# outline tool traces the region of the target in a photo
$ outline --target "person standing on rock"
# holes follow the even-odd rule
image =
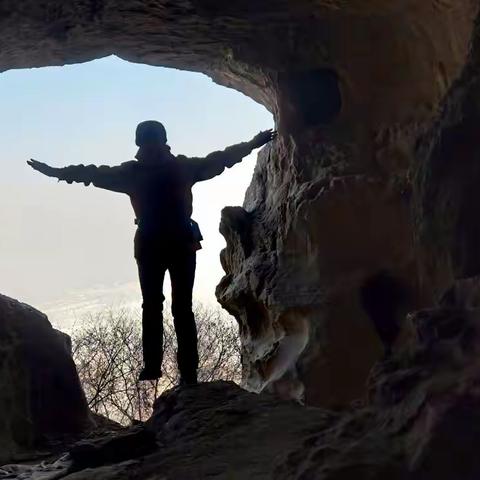
[[[192,209],[192,186],[197,182],[210,179],[239,162],[254,149],[261,147],[276,137],[276,132],[269,130],[261,132],[250,141],[238,144],[210,154],[204,158],[188,158],[184,156],[174,156],[170,151],[164,126],[158,121],[146,121],[137,125],[135,142],[139,148],[136,159],[117,166],[74,165],[62,168],[55,168],[32,159],[28,163],[31,167],[45,175],[70,183],[77,182],[129,195],[136,217],[135,254],[143,300],[142,308],[143,346],[144,367],[138,380],[152,380],[160,378],[163,355],[163,285],[165,273],[169,271],[172,289],[172,311],[178,346],[177,358],[182,384],[196,384],[198,363],[197,332],[192,306],[192,295],[196,263],[196,251],[201,248],[200,242],[202,238],[197,224],[191,219]]]

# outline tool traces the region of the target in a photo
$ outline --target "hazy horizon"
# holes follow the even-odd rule
[[[61,67],[8,71],[0,75],[0,97],[2,101],[2,175],[0,181],[0,220],[4,228],[0,241],[0,292],[44,310],[55,325],[65,324],[89,311],[119,305],[139,307],[141,302],[133,253],[134,217],[127,196],[80,185],[69,185],[43,176],[27,167],[26,162],[30,157],[57,166],[80,163],[113,165],[132,159],[135,154],[134,131],[139,121],[156,118],[166,125],[172,153],[201,156],[235,143],[248,140],[259,131],[273,127],[272,115],[263,107],[240,93],[217,85],[204,75],[125,62],[114,56],[88,63]],[[197,273],[194,298],[204,303],[215,303],[214,289],[223,274],[218,255],[226,243],[218,231],[221,208],[227,205],[241,205],[253,172],[257,151],[219,177],[194,186],[194,217],[199,223],[205,240],[197,258]]]

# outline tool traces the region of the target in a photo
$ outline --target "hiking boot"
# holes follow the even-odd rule
[[[138,381],[150,381],[157,380],[162,377],[162,372],[160,368],[152,369],[154,368],[149,368],[145,367],[140,373]]]

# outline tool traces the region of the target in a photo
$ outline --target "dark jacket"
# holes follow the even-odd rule
[[[74,165],[58,169],[57,177],[69,183],[78,182],[129,195],[135,214],[139,232],[136,237],[143,237],[145,241],[188,242],[194,241],[191,223],[192,205],[192,186],[197,182],[207,180],[222,173],[226,167],[230,167],[239,162],[253,150],[248,142],[229,147],[223,151],[211,153],[206,158],[189,158],[183,155],[175,156],[169,153],[157,162],[130,161],[117,166]]]

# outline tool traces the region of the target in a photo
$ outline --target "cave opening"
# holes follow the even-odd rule
[[[73,164],[115,165],[132,159],[135,154],[134,131],[136,124],[145,119],[155,118],[166,124],[169,143],[174,154],[201,156],[251,138],[257,131],[272,127],[272,115],[262,106],[235,90],[219,86],[202,74],[132,63],[113,56],[81,64],[25,70],[10,70],[0,75],[0,88],[4,166],[0,191],[0,222],[9,226],[1,241],[0,256],[0,291],[38,306],[48,314],[54,324],[68,324],[90,310],[118,305],[139,305],[136,268],[132,254],[133,217],[127,197],[80,185],[58,184],[32,174],[25,163],[30,157],[58,166]],[[254,153],[219,177],[194,186],[194,217],[200,225],[205,240],[197,260],[196,299],[202,303],[215,304],[215,287],[223,273],[218,256],[226,241],[218,232],[221,208],[226,204],[240,205],[253,173],[256,157]]]
[[[207,385],[201,398],[210,399],[209,409],[201,408],[208,427],[218,419],[201,449],[210,444],[216,461],[207,472],[203,452],[198,450],[169,472],[169,460],[186,456],[169,448],[155,455],[164,465],[124,460],[125,474],[161,471],[173,477],[200,471],[219,477],[228,465],[239,466],[242,478],[378,475],[385,473],[435,476],[441,469],[423,468],[422,457],[434,459],[446,451],[434,443],[442,422],[472,391],[464,388],[475,372],[474,347],[451,343],[430,350],[419,335],[404,353],[399,334],[407,312],[430,306],[435,293],[454,280],[452,265],[476,274],[478,227],[471,227],[475,195],[465,188],[469,171],[451,158],[475,157],[475,135],[469,150],[462,141],[451,155],[443,155],[445,132],[471,123],[471,92],[478,90],[477,60],[478,12],[476,1],[373,2],[252,2],[209,0],[142,2],[16,1],[0,5],[2,41],[0,71],[88,61],[112,54],[137,63],[134,70],[152,65],[204,73],[221,85],[230,87],[259,102],[272,112],[281,135],[276,145],[260,154],[239,222],[229,215],[224,281],[218,299],[239,320],[243,346],[244,386],[259,391],[266,386],[323,410],[295,408],[276,418],[268,400],[268,416],[257,408],[243,409],[253,395],[239,397],[229,388]],[[50,312],[38,298],[52,275],[64,289],[74,272],[76,282],[95,285],[94,300],[100,306],[109,292],[108,283],[93,276],[92,264],[102,272],[114,272],[118,288],[135,268],[131,248],[134,225],[125,200],[80,186],[46,185],[47,180],[31,176],[17,189],[3,168],[1,180],[0,290]],[[48,101],[47,89],[60,94],[60,89],[47,80],[34,96],[47,103],[39,110],[17,76],[10,83],[22,93],[14,97],[1,85],[3,124],[2,158],[23,166],[30,155],[52,163],[117,163],[133,156],[133,129],[138,121],[156,117],[166,124],[174,152],[198,155],[246,138],[242,135],[212,146],[202,143],[205,138],[219,140],[219,130],[241,120],[235,107],[217,116],[208,95],[199,95],[203,103],[196,115],[180,115],[177,127],[165,117],[165,88],[182,86],[180,77],[165,83],[153,81],[150,91],[120,70],[109,77],[108,88],[91,97],[80,94],[87,77],[79,75],[78,87],[65,100]],[[5,386],[4,417],[33,419],[25,394],[42,401],[57,386],[44,374],[71,364],[71,354],[62,347],[63,357],[49,347],[60,342],[56,331],[43,338],[23,328],[30,345],[52,351],[52,359],[26,371],[42,381],[29,390],[29,375],[19,375],[17,366],[2,369],[0,385]],[[197,401],[193,412],[169,407],[188,403],[173,395],[161,404],[152,423],[161,425],[157,438],[175,434],[175,446],[192,445],[191,423],[180,429],[184,417],[199,419]],[[267,445],[264,453],[237,447],[233,459],[231,445],[245,433],[245,418],[258,412],[277,428],[266,437],[262,418],[247,423],[262,429],[246,437],[245,446]],[[233,183],[220,192],[207,185],[216,233],[221,207],[243,200],[228,200],[240,178],[229,171]],[[0,308],[41,326],[48,324],[41,313],[0,296]],[[112,110],[104,100],[124,82],[130,83],[136,101],[128,102],[129,123],[118,106],[128,101],[123,95]],[[274,386],[263,381],[273,358],[281,360]],[[8,430],[6,446],[16,454],[16,439],[10,443],[10,432],[31,431],[36,421]],[[62,114],[73,98],[82,108],[70,124]],[[222,275],[217,248],[214,263],[207,261],[198,270]],[[407,318],[414,328],[425,319],[436,320],[430,309]],[[395,343],[398,361],[381,362],[380,336],[387,354]],[[176,113],[190,103],[186,97],[196,89],[185,85],[183,96],[172,107]],[[70,418],[82,421],[87,414],[64,401]],[[16,345],[4,336],[1,347],[16,361]],[[28,127],[30,122],[49,129],[49,135],[40,138]],[[62,411],[54,403],[38,410],[55,416]],[[6,316],[9,334],[23,324]],[[289,427],[300,435],[283,444],[281,431],[290,437]],[[144,95],[142,115],[134,119],[140,95]],[[78,296],[78,304],[92,303],[87,291]],[[106,202],[111,202],[108,229],[104,222]],[[357,460],[341,463],[352,451],[352,437]],[[478,326],[474,313],[468,311],[468,324]],[[210,246],[204,221],[195,215]],[[75,373],[63,372],[62,379],[75,381]],[[247,134],[272,126],[270,115],[267,122]],[[321,442],[336,447],[323,455]],[[7,284],[17,277],[17,294]],[[214,117],[222,117],[221,126],[208,123]],[[191,142],[191,152],[182,147],[186,139]],[[30,115],[19,115],[25,103]],[[46,223],[44,205],[51,206]],[[74,136],[88,141],[69,143]],[[448,339],[457,329],[443,331]],[[304,424],[298,411],[309,415]],[[107,121],[105,112],[118,112]],[[446,157],[451,169],[442,169]],[[223,426],[229,435],[217,435]],[[208,283],[197,277],[197,286]],[[97,107],[86,114],[90,103]]]

